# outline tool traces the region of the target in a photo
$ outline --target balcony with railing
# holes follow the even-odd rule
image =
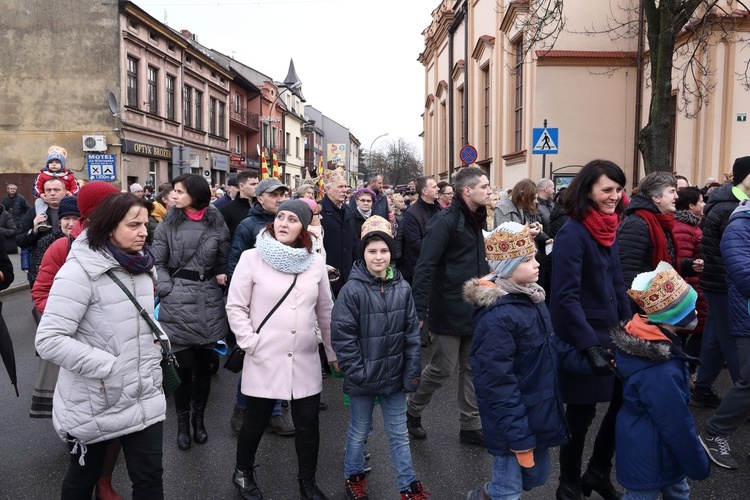
[[[253,130],[258,131],[260,130],[260,124],[259,115],[255,113],[251,112],[246,108],[240,110],[239,112],[232,108],[230,111],[230,120],[245,126]]]

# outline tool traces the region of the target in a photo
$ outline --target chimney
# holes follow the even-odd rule
[[[197,41],[196,35],[192,34],[189,30],[183,29],[182,31],[181,29],[181,34],[186,37]]]

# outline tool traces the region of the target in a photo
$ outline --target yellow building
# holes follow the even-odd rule
[[[649,97],[648,78],[648,47],[644,53],[644,76],[638,79],[638,37],[612,37],[607,34],[589,34],[593,28],[602,29],[618,4],[614,1],[590,2],[571,0],[564,3],[565,28],[560,32],[551,51],[542,42],[528,48],[529,31],[523,27],[529,16],[529,0],[443,0],[432,13],[433,21],[424,31],[425,48],[419,59],[425,68],[424,157],[425,173],[443,179],[462,165],[460,149],[468,143],[477,150],[476,165],[488,171],[492,185],[509,188],[522,178],[558,177],[561,184],[592,158],[606,158],[622,166],[631,184],[643,175],[642,161],[636,147],[637,131],[648,122]],[[673,109],[674,137],[671,154],[674,170],[702,187],[707,177],[719,177],[730,168],[734,158],[750,154],[745,144],[748,131],[743,115],[750,106],[750,97],[735,74],[742,72],[750,51],[742,45],[723,41],[711,46],[699,57],[714,73],[714,92],[709,102],[691,119],[677,109],[682,98],[677,74],[673,82]],[[532,151],[542,145],[533,129],[542,128],[546,119],[548,128],[557,129],[557,154],[536,155]],[[620,19],[637,22],[637,9],[617,12]],[[747,21],[740,21],[735,27],[747,29]],[[697,105],[690,104],[687,113],[693,115]]]

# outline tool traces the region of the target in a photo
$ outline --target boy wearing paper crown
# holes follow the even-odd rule
[[[611,336],[617,349],[615,357],[619,372],[623,378],[623,404],[617,418],[616,429],[616,458],[618,482],[627,489],[623,499],[655,499],[661,496],[672,499],[689,499],[689,489],[686,477],[700,481],[710,475],[709,462],[697,436],[693,419],[689,409],[689,365],[698,361],[686,355],[676,331],[693,329],[697,323],[695,307],[697,294],[667,262],[660,262],[655,270],[637,275],[627,293],[646,314],[636,314],[631,321],[613,329]]]
[[[344,487],[347,500],[367,500],[363,453],[365,441],[372,429],[372,415],[376,397],[379,399],[402,500],[425,500],[429,495],[417,479],[412,466],[406,419],[406,392],[415,392],[421,376],[420,327],[410,287],[400,273],[389,264],[395,247],[390,222],[379,216],[371,216],[363,224],[358,256],[347,282],[340,291],[331,315],[331,342],[338,359],[333,368],[345,372],[344,391],[350,398],[350,418],[344,465],[345,478]]]
[[[475,327],[470,356],[474,383],[487,450],[494,456],[492,481],[469,493],[468,500],[483,500],[499,498],[520,498],[522,493],[545,483],[551,471],[549,448],[567,443],[568,435],[557,378],[558,368],[579,373],[592,374],[591,366],[585,357],[554,335],[543,289],[538,283],[539,265],[535,259],[536,247],[528,225],[506,221],[490,233],[484,233],[487,260],[492,273],[481,278],[468,281],[464,287],[464,298],[474,306],[472,313]],[[608,367],[612,356],[602,350],[603,362]]]

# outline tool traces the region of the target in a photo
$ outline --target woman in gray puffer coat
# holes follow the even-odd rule
[[[36,333],[35,346],[41,358],[61,367],[53,398],[53,426],[71,450],[69,468],[62,485],[62,500],[91,498],[102,469],[104,455],[112,439],[120,438],[133,487],[133,498],[163,498],[162,473],[162,423],[165,419],[166,403],[162,388],[161,349],[157,346],[151,329],[127,295],[108,273],[121,282],[149,315],[153,316],[154,259],[145,243],[149,203],[129,193],[118,193],[106,197],[90,216],[90,225],[72,244],[67,260],[55,277],[44,312]]]
[[[178,448],[185,451],[191,446],[190,423],[190,410],[192,402],[193,441],[202,445],[208,438],[204,423],[204,414],[211,386],[211,363],[212,351],[217,341],[225,338],[228,331],[222,286],[226,284],[226,268],[229,245],[229,231],[219,210],[210,204],[211,191],[207,183],[200,175],[184,174],[172,180],[175,203],[158,226],[154,236],[153,250],[158,277],[156,293],[160,300],[159,321],[169,337],[179,365],[179,374],[183,384],[174,393],[178,422]]]

